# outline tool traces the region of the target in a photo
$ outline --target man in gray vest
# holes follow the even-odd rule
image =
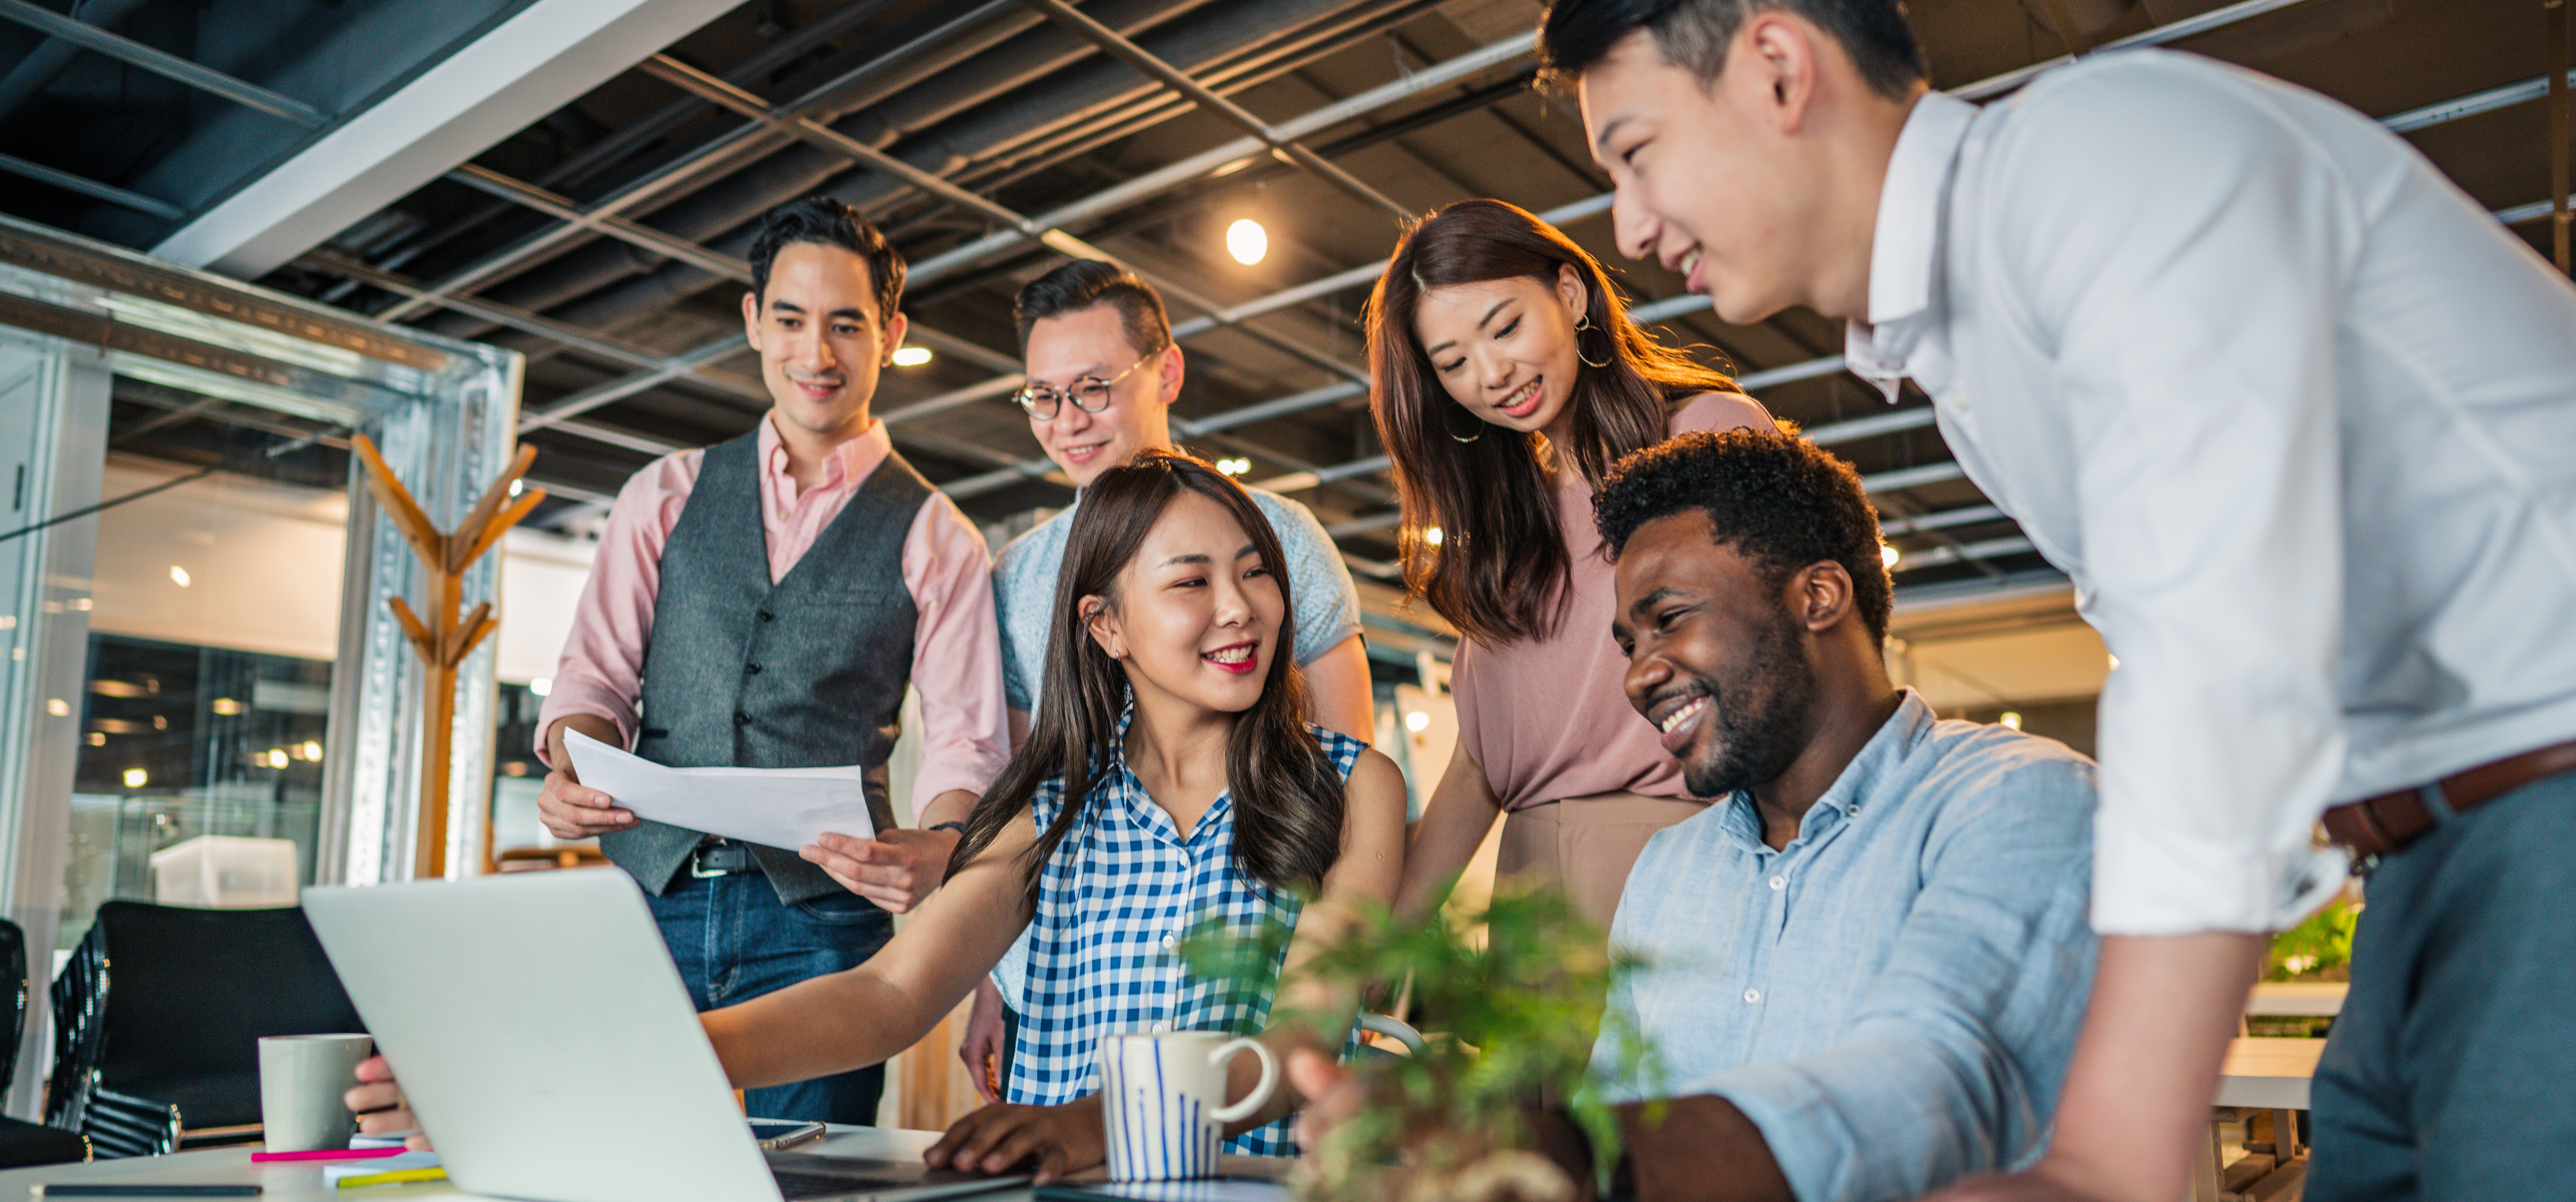
[[[906,332],[899,306],[904,264],[882,235],[846,203],[814,196],[769,211],[752,248],[753,290],[742,300],[746,331],[775,404],[754,432],[708,449],[665,456],[631,478],[615,503],[539,724],[550,772],[538,804],[545,826],[560,839],[598,837],[607,856],[641,882],[695,1004],[703,1011],[861,964],[889,938],[892,920],[936,888],[967,811],[1006,760],[1006,724],[988,552],[978,529],[900,457],[869,410],[875,383]],[[824,835],[824,845],[793,849],[741,844],[639,818],[575,778],[563,740],[572,729],[673,767],[865,767],[875,839]],[[755,1116],[873,1124],[882,1083],[882,1066],[748,1094]],[[885,772],[907,683],[920,686],[924,746],[912,796],[917,828],[895,827]]]

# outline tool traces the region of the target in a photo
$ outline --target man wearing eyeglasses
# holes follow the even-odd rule
[[[1138,277],[1112,264],[1078,259],[1027,283],[1014,301],[1028,384],[1015,395],[1046,455],[1080,488],[1149,447],[1172,445],[1169,408],[1179,394],[1186,368],[1159,295]],[[1329,535],[1305,505],[1255,487],[1249,491],[1276,531],[1288,563],[1282,565],[1295,609],[1295,653],[1306,675],[1311,721],[1362,740],[1374,741],[1373,705],[1355,587]],[[994,586],[1013,746],[1024,740],[1039,694],[1050,614],[1074,507],[1070,506],[1004,547],[995,561]],[[1026,964],[1017,946],[980,989],[961,1054],[985,1100],[992,1101],[1006,1061],[1008,1031],[996,980],[1013,993]]]

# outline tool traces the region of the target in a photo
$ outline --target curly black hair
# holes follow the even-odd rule
[[[1892,582],[1882,558],[1878,518],[1857,473],[1849,464],[1805,439],[1775,430],[1744,428],[1715,433],[1689,433],[1630,454],[1615,462],[1595,499],[1596,524],[1613,560],[1643,524],[1689,509],[1707,513],[1720,545],[1729,545],[1764,568],[1775,585],[1809,565],[1829,560],[1842,564],[1853,581],[1854,604],[1874,640],[1884,641],[1892,608]]]
[[[787,245],[799,242],[841,247],[866,259],[880,323],[888,322],[899,311],[907,263],[881,232],[854,207],[830,196],[814,195],[782,203],[762,213],[748,259],[752,277],[752,293],[765,304],[765,290],[776,254]]]

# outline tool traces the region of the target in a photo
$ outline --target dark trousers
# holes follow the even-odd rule
[[[2576,1198],[2576,774],[2535,783],[2447,821],[2401,853],[2384,860],[2367,882],[2349,993],[2313,1081],[2313,1168],[2305,1193],[2316,1202],[2382,1202],[2492,1198]]]
[[[840,893],[792,904],[782,904],[764,874],[756,870],[705,878],[692,877],[685,867],[663,896],[647,898],[695,1006],[704,1011],[745,1001],[811,978],[855,967],[875,954],[892,935],[892,916],[856,894]],[[746,1092],[745,1104],[751,1117],[875,1125],[884,1078],[882,1064],[851,1072]]]

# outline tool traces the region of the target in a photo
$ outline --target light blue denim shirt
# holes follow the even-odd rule
[[[1654,836],[1632,872],[1614,922],[1613,941],[1651,961],[1608,999],[1656,1043],[1666,1071],[1664,1094],[1725,1097],[1755,1123],[1801,1202],[1912,1199],[1968,1174],[2020,1165],[2042,1151],[2091,983],[2097,943],[2087,924],[2094,764],[2060,743],[1997,726],[1942,720],[1912,691],[1803,820],[1798,837],[1778,852],[1766,846],[1751,797],[1740,794]],[[1657,1089],[1646,1079],[1611,1081],[1614,1097],[1633,1101]]]

